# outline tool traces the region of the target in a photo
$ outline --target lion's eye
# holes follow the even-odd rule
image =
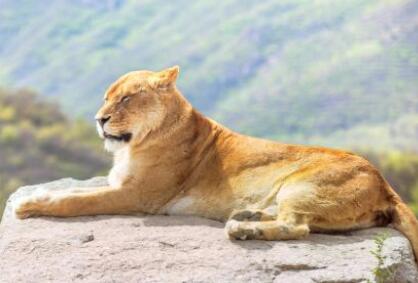
[[[131,98],[128,96],[126,96],[122,98],[121,102],[126,102]]]

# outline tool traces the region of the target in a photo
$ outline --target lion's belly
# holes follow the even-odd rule
[[[168,214],[185,215],[192,215],[221,220],[227,220],[233,210],[246,209],[265,209],[276,206],[276,196],[286,177],[298,170],[300,164],[292,163],[285,165],[272,163],[272,164],[244,170],[240,173],[228,178],[223,178],[223,182],[219,182],[219,177],[212,179],[208,178],[204,178],[192,188],[186,191],[186,193],[177,197],[164,208],[164,213]]]
[[[248,180],[247,178],[229,181],[217,186],[201,186],[192,188],[185,194],[177,197],[173,200],[163,209],[163,213],[171,215],[191,215],[224,221],[228,219],[233,210],[247,209],[251,208],[256,209],[264,209],[272,205],[275,200],[277,190],[274,185],[274,179],[270,176],[266,176],[267,178],[260,177],[255,181]]]
[[[172,202],[166,207],[164,212],[170,215],[184,215],[191,214],[193,210],[194,211],[198,200],[195,197],[191,196],[185,196],[175,200]]]
[[[177,199],[173,201],[164,209],[163,213],[170,215],[186,215],[204,217],[206,218],[224,221],[228,218],[233,209],[233,205],[223,203],[219,201],[212,201],[208,203],[203,202],[201,198],[197,196],[189,195]]]

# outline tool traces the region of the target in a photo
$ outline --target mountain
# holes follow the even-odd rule
[[[234,129],[245,133],[293,142],[310,143],[352,148],[371,147],[384,150],[389,148],[418,152],[418,0],[331,1],[287,0],[247,1],[232,0],[224,1],[164,1],[160,0],[130,1],[118,0],[30,1],[0,0],[0,85],[32,88],[62,105],[65,112],[75,117],[84,116],[91,120],[100,103],[106,87],[119,76],[128,71],[139,69],[157,70],[178,63],[182,69],[178,87],[198,109]]]

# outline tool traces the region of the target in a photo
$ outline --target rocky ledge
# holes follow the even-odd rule
[[[11,204],[13,200],[31,192],[39,186],[52,190],[63,190],[72,186],[89,186],[100,185],[106,182],[104,178],[99,177],[84,181],[65,179],[41,185],[22,187],[10,197],[0,225],[0,282],[284,282],[288,283],[321,282],[345,283],[352,282],[376,282],[375,274],[378,269],[387,278],[387,282],[418,282],[418,274],[408,240],[396,231],[388,228],[377,228],[335,235],[312,234],[306,240],[279,242],[247,241],[230,242],[225,236],[222,223],[210,220],[193,217],[153,216],[140,215],[130,216],[101,216],[68,218],[64,219],[47,217],[19,220],[13,216]],[[380,253],[375,238],[383,234],[387,234]],[[378,264],[378,257],[384,264]],[[378,251],[376,256],[371,251]]]

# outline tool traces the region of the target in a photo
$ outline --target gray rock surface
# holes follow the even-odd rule
[[[418,282],[418,274],[408,240],[396,231],[388,228],[377,228],[336,235],[311,234],[306,240],[281,242],[245,241],[230,242],[225,236],[222,223],[194,217],[152,216],[137,215],[133,216],[102,216],[67,218],[63,219],[46,217],[23,220],[16,220],[12,212],[11,202],[22,195],[29,194],[37,187],[41,186],[53,190],[63,189],[73,186],[89,186],[102,184],[106,182],[104,178],[94,178],[87,181],[78,181],[71,179],[63,179],[51,183],[21,188],[10,198],[0,226],[0,282],[290,282],[327,282],[339,283],[375,281],[372,271],[377,265],[377,261],[369,251],[375,249],[374,237],[380,233],[386,232],[389,236],[384,245],[385,266],[395,269],[395,277],[389,282]]]

